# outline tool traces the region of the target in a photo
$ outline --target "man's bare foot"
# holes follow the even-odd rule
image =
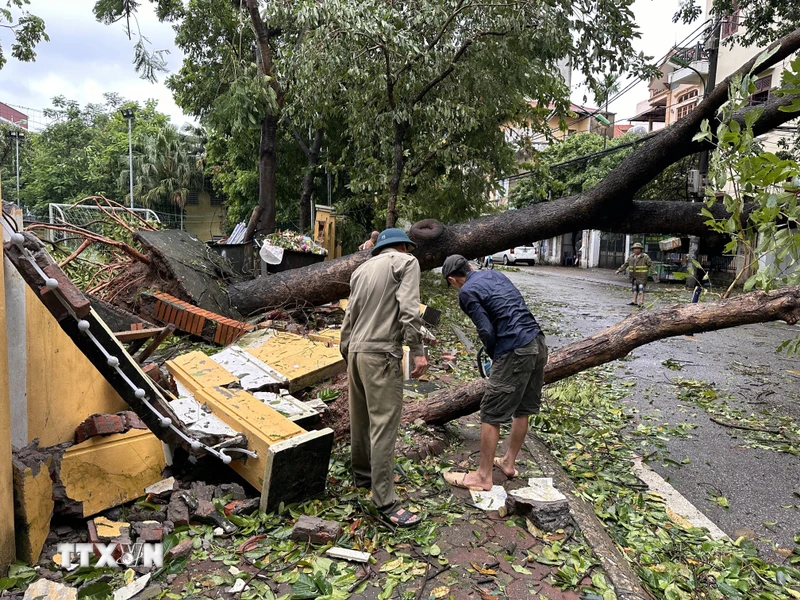
[[[494,460],[494,465],[497,467],[510,479],[517,477],[519,474],[515,467],[513,462],[509,462],[504,455],[504,457],[496,457]]]
[[[469,472],[464,476],[463,482],[466,486],[473,487],[477,487],[487,491],[492,490],[493,484],[491,477],[487,479],[480,478],[479,472],[475,471],[473,472]]]
[[[455,487],[465,489],[477,491],[488,491],[492,489],[493,485],[491,478],[487,479],[481,478],[477,472],[455,472],[450,471],[443,473],[443,477],[447,483]]]

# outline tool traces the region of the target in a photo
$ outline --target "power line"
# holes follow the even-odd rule
[[[702,23],[682,40],[671,47],[669,51],[655,62],[655,64],[660,64],[669,57],[673,49],[684,45],[693,43],[703,32],[702,30],[713,19],[708,19]],[[606,104],[610,104],[616,101],[639,84],[643,80],[634,79],[624,88],[609,100]],[[574,121],[567,123],[567,127],[577,124],[583,121],[594,117],[601,112],[605,112],[601,108],[597,108],[592,112]],[[557,131],[561,131],[560,127],[552,128],[546,133],[537,134],[533,139],[537,137],[545,137],[549,134]],[[615,120],[616,123],[621,120]]]

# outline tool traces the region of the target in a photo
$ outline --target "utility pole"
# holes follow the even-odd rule
[[[721,30],[721,18],[714,25],[710,36],[705,45],[709,63],[708,74],[705,82],[703,95],[704,100],[715,88]],[[709,165],[709,150],[703,150],[699,155],[696,182],[692,202],[703,202]],[[696,268],[694,264],[699,250],[699,236],[690,236],[690,242],[687,265],[690,276],[686,279],[688,287],[694,288],[695,292],[692,300],[696,302],[699,297],[698,289],[701,285],[696,276]]]
[[[19,152],[19,141],[24,139],[25,136],[22,130],[12,129],[8,132],[10,137],[15,140],[15,150],[16,158],[15,162],[16,172],[16,203],[19,208],[21,206],[20,193],[20,175]]]
[[[130,208],[134,209],[133,182],[132,148],[132,123],[135,113],[134,108],[127,108],[120,111],[123,117],[127,120],[128,124],[129,152],[129,175],[130,197]]]

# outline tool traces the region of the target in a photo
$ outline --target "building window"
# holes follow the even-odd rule
[[[199,192],[196,190],[189,191],[186,203],[187,206],[199,206]]]
[[[733,13],[733,14],[723,19],[721,26],[721,38],[724,39],[731,36],[738,31],[740,12],[738,8]]]
[[[694,102],[681,106],[677,107],[677,119],[681,119],[691,113],[694,109],[696,105],[696,102]]]
[[[224,204],[224,198],[221,197],[217,195],[212,191],[211,193],[210,191],[210,205],[213,206],[223,206]]]
[[[679,104],[684,102],[692,98],[694,98],[698,96],[698,91],[699,90],[695,89],[679,96],[677,101]]]
[[[755,82],[756,91],[749,97],[749,105],[758,105],[766,103],[768,100],[770,94],[772,75],[759,78]]]

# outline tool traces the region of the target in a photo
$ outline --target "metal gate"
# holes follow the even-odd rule
[[[600,236],[600,246],[598,267],[602,268],[618,268],[625,261],[625,234],[610,233],[602,232]]]

